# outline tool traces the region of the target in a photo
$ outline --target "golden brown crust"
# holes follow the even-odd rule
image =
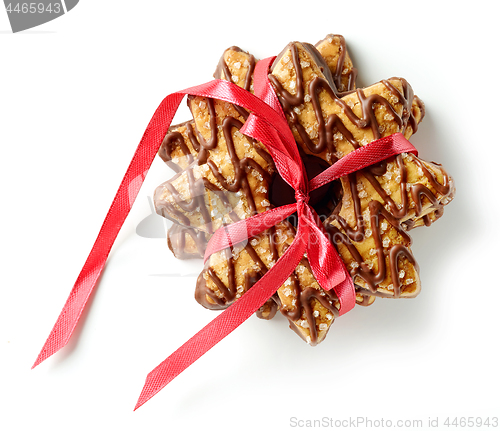
[[[163,161],[176,172],[179,172],[187,168],[194,160],[198,154],[198,149],[193,146],[193,139],[190,139],[193,133],[193,122],[189,121],[175,126],[171,126],[160,147],[158,154]]]
[[[315,46],[318,51],[325,61],[332,74],[336,88],[340,92],[350,91],[356,88],[355,82],[357,75],[357,69],[354,67],[347,49],[344,37],[340,35],[329,34],[322,40],[318,42]]]

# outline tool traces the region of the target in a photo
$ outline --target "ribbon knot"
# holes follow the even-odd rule
[[[309,193],[306,192],[306,193],[299,189],[295,191],[295,196],[297,204],[301,206],[304,204],[308,204],[310,198]]]

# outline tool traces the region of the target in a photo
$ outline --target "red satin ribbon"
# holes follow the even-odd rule
[[[402,152],[416,153],[415,149],[400,133],[374,142],[353,152],[313,179],[308,181],[297,147],[275,94],[267,78],[267,70],[273,58],[262,60],[257,64],[254,81],[256,96],[227,81],[217,80],[171,94],[162,101],[148,125],[119,188],[88,258],[33,368],[63,347],[69,340],[91,293],[97,282],[117,235],[127,216],[182,99],[187,94],[213,98],[236,104],[252,112],[241,131],[263,143],[270,152],[281,175],[296,191],[297,203],[267,211],[251,218],[226,226],[224,230],[217,231],[209,244],[208,253],[220,250],[265,230],[297,210],[299,218],[296,236],[292,244],[269,271],[244,295],[177,350],[150,373],[135,408],[140,406],[154,395],[185,369],[246,320],[271,297],[286,280],[301,260],[306,250],[313,273],[321,286],[326,289],[334,288],[341,303],[340,314],[344,313],[354,306],[355,296],[352,280],[337,252],[323,234],[323,228],[317,216],[307,203],[309,192],[333,180]]]

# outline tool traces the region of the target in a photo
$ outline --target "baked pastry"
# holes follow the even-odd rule
[[[409,248],[412,241],[405,230],[430,223],[440,216],[443,207],[453,196],[453,181],[439,166],[422,161],[411,154],[404,154],[344,178],[323,189],[315,198],[326,218],[325,227],[356,283],[358,304],[368,305],[378,296],[413,297],[420,291],[418,268]],[[202,234],[205,241],[218,227],[286,203],[286,186],[281,185],[271,158],[262,144],[242,135],[239,131],[248,114],[245,110],[225,102],[191,96],[188,101],[194,120],[172,128],[162,144],[160,156],[178,171],[175,177],[160,186],[155,193],[156,211],[183,226],[172,228],[183,239],[171,248],[184,247],[189,257],[199,252],[204,243],[195,241]],[[355,90],[355,72],[341,36],[329,35],[315,47],[294,42],[286,47],[273,64],[270,76],[311,177],[354,149],[381,137],[400,131],[407,137],[414,133],[424,114],[423,105],[413,94],[410,86],[401,78],[386,80],[362,90]],[[216,309],[227,307],[252,286],[276,262],[293,240],[296,230],[288,220],[246,242],[211,255],[197,282],[196,298],[204,307]],[[315,280],[305,256],[295,271],[258,313],[262,318],[272,318],[278,308],[290,320],[290,327],[311,344],[321,342],[338,313],[339,303],[334,293],[322,289]],[[251,92],[254,57],[233,46],[225,52],[214,75],[218,78],[228,79]]]

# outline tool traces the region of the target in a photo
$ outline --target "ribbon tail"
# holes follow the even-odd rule
[[[238,327],[269,299],[286,280],[297,266],[302,258],[307,246],[305,239],[306,235],[301,235],[299,231],[293,242],[272,268],[238,300],[214,319],[148,374],[147,378],[134,410],[141,406],[155,395],[176,377],[208,351]]]
[[[344,314],[353,309],[356,303],[356,294],[354,284],[352,279],[349,273],[342,262],[343,270],[345,274],[345,280],[337,285],[335,288],[335,291],[340,300],[342,298],[341,302],[341,306],[339,310],[339,316]]]
[[[92,249],[49,336],[35,362],[33,368],[55,353],[67,344],[73,332],[103,269],[114,242],[135,200],[149,168],[166,134],[179,105],[185,94],[191,94],[215,98],[237,104],[250,110],[271,128],[275,127],[286,144],[294,143],[293,136],[283,115],[252,94],[229,82],[218,80],[171,94],[165,98],[155,112],[142,138],[113,201]],[[278,146],[282,152],[287,165],[293,164],[292,157],[287,154],[286,147],[282,141],[278,140]],[[276,139],[277,133],[267,133],[271,139]]]
[[[184,94],[175,93],[166,97],[160,104],[147,127],[116,194],[93,247],[48,338],[45,343],[32,368],[34,368],[66,345],[72,334],[103,269],[114,242],[138,194],[144,179],[175,114]]]

